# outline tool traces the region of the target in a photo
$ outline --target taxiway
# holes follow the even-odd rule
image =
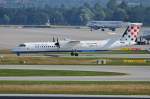
[[[42,70],[69,70],[86,71],[97,71],[114,72],[119,72],[128,74],[129,75],[119,76],[85,76],[43,76],[37,76],[19,77],[20,76],[14,77],[0,77],[0,80],[14,80],[19,81],[23,80],[38,81],[150,81],[150,66],[91,66],[93,65],[89,66],[90,65],[86,66],[68,65],[67,66],[63,65],[0,65],[0,69],[25,69]]]

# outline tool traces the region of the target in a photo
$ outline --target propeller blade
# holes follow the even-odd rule
[[[58,38],[57,39],[57,43],[59,43]]]
[[[55,38],[53,36],[53,42],[55,42]]]

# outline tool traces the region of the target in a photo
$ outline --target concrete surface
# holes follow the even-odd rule
[[[62,76],[43,76],[45,77],[39,76],[21,77],[0,77],[0,80],[18,80],[16,81],[22,80],[39,81],[150,81],[150,66],[91,66],[93,65],[89,66],[90,65],[86,66],[68,65],[67,66],[63,65],[0,65],[0,69],[29,69],[46,70],[71,70],[88,71],[98,71],[113,72],[117,72],[126,73],[129,75],[119,76],[64,76],[66,77]]]

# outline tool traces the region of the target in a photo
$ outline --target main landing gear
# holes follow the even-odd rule
[[[71,56],[78,56],[80,55],[76,52],[78,51],[73,51],[69,54],[71,54]]]

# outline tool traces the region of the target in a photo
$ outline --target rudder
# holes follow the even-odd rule
[[[122,34],[121,41],[133,42],[136,42],[137,38],[141,28],[142,24],[143,23],[131,23],[127,28],[123,35]]]

